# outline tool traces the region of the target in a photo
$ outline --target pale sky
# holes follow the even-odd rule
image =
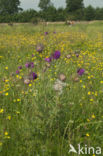
[[[33,9],[38,10],[38,6],[39,0],[20,0],[21,2],[21,7],[24,9],[28,9],[32,8]],[[95,7],[103,7],[103,0],[84,0],[85,7],[86,6],[91,5]],[[54,6],[58,8],[59,7],[65,7],[65,1],[67,0],[50,0],[53,2]]]

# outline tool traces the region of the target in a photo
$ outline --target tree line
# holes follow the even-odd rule
[[[90,5],[87,7],[84,6],[83,0],[66,0],[66,8],[62,8],[62,7],[57,9],[50,0],[40,0],[39,5],[38,5],[40,9],[39,11],[33,10],[35,9],[23,10],[20,6],[20,0],[0,0],[0,21],[1,23],[6,22],[31,22],[36,24],[39,21],[43,20],[48,21],[53,21],[51,22],[58,21],[76,20],[88,20],[86,21],[95,20],[103,20],[103,8],[95,8]]]

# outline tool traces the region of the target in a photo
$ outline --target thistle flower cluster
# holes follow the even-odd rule
[[[56,60],[60,58],[61,55],[60,50],[59,52],[58,50],[54,52],[50,57],[46,58],[45,57],[45,61],[49,62],[50,63],[54,58]]]
[[[24,76],[23,81],[24,79],[24,84],[28,84],[33,80],[34,80],[37,78],[37,74],[31,70],[33,68],[34,68],[34,63],[32,62],[26,62],[25,66],[28,70],[29,68],[30,70],[29,69],[28,72],[27,76]],[[21,69],[22,69],[22,66],[18,66],[18,71],[17,69],[16,74],[19,74]]]

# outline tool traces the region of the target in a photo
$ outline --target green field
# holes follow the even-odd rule
[[[75,156],[79,154],[69,153],[70,145],[71,144],[77,149],[78,143],[83,147],[95,147],[93,148],[100,147],[103,151],[103,22],[92,22],[84,24],[82,23],[69,26],[64,24],[58,25],[59,24],[44,26],[43,25],[21,24],[12,26],[6,25],[0,25],[0,156]],[[102,156],[103,154],[97,154],[91,150],[91,154],[85,153],[80,155],[94,156],[98,155]],[[54,58],[54,51],[60,51],[61,56],[57,59]],[[42,45],[42,52],[37,52],[37,45]],[[66,77],[62,83],[59,79],[61,74]],[[44,60],[52,55],[52,61],[48,63],[48,62]],[[31,75],[34,71],[37,75],[34,80]],[[82,68],[85,72],[80,75],[79,72]],[[47,36],[44,32],[48,32]],[[26,67],[28,63],[30,66]],[[59,85],[57,81],[61,82]],[[30,62],[32,62],[32,67]]]

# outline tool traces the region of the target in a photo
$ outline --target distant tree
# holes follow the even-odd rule
[[[95,18],[96,14],[95,10],[96,12],[95,8],[93,8],[90,4],[87,8],[86,7],[84,12],[85,14],[85,20],[89,20],[88,21],[96,19]]]
[[[28,9],[30,10],[26,10],[17,14],[18,18],[19,16],[18,20],[21,22],[32,22],[32,23],[36,21],[38,17],[38,15],[37,11],[36,11],[32,9]]]
[[[66,7],[68,12],[73,12],[84,8],[83,0],[66,0]]]
[[[51,5],[51,1],[49,0],[40,0],[39,5],[38,5],[41,10],[45,10]]]
[[[70,19],[73,20],[82,20],[84,15],[84,7],[83,0],[66,0],[66,9],[68,16],[67,14],[67,19],[70,20]]]
[[[57,21],[65,21],[66,19],[66,9],[65,9],[61,7],[57,9],[56,20]]]
[[[0,0],[0,13],[3,14],[12,14],[20,12],[18,11],[21,10],[23,9],[19,8],[20,4],[20,0]]]
[[[95,15],[96,13],[95,18],[97,20],[103,20],[103,8],[96,8],[95,11]]]
[[[44,17],[45,21],[56,21],[56,12],[57,12],[55,7],[53,6],[49,6],[46,10],[45,12],[44,10]]]

